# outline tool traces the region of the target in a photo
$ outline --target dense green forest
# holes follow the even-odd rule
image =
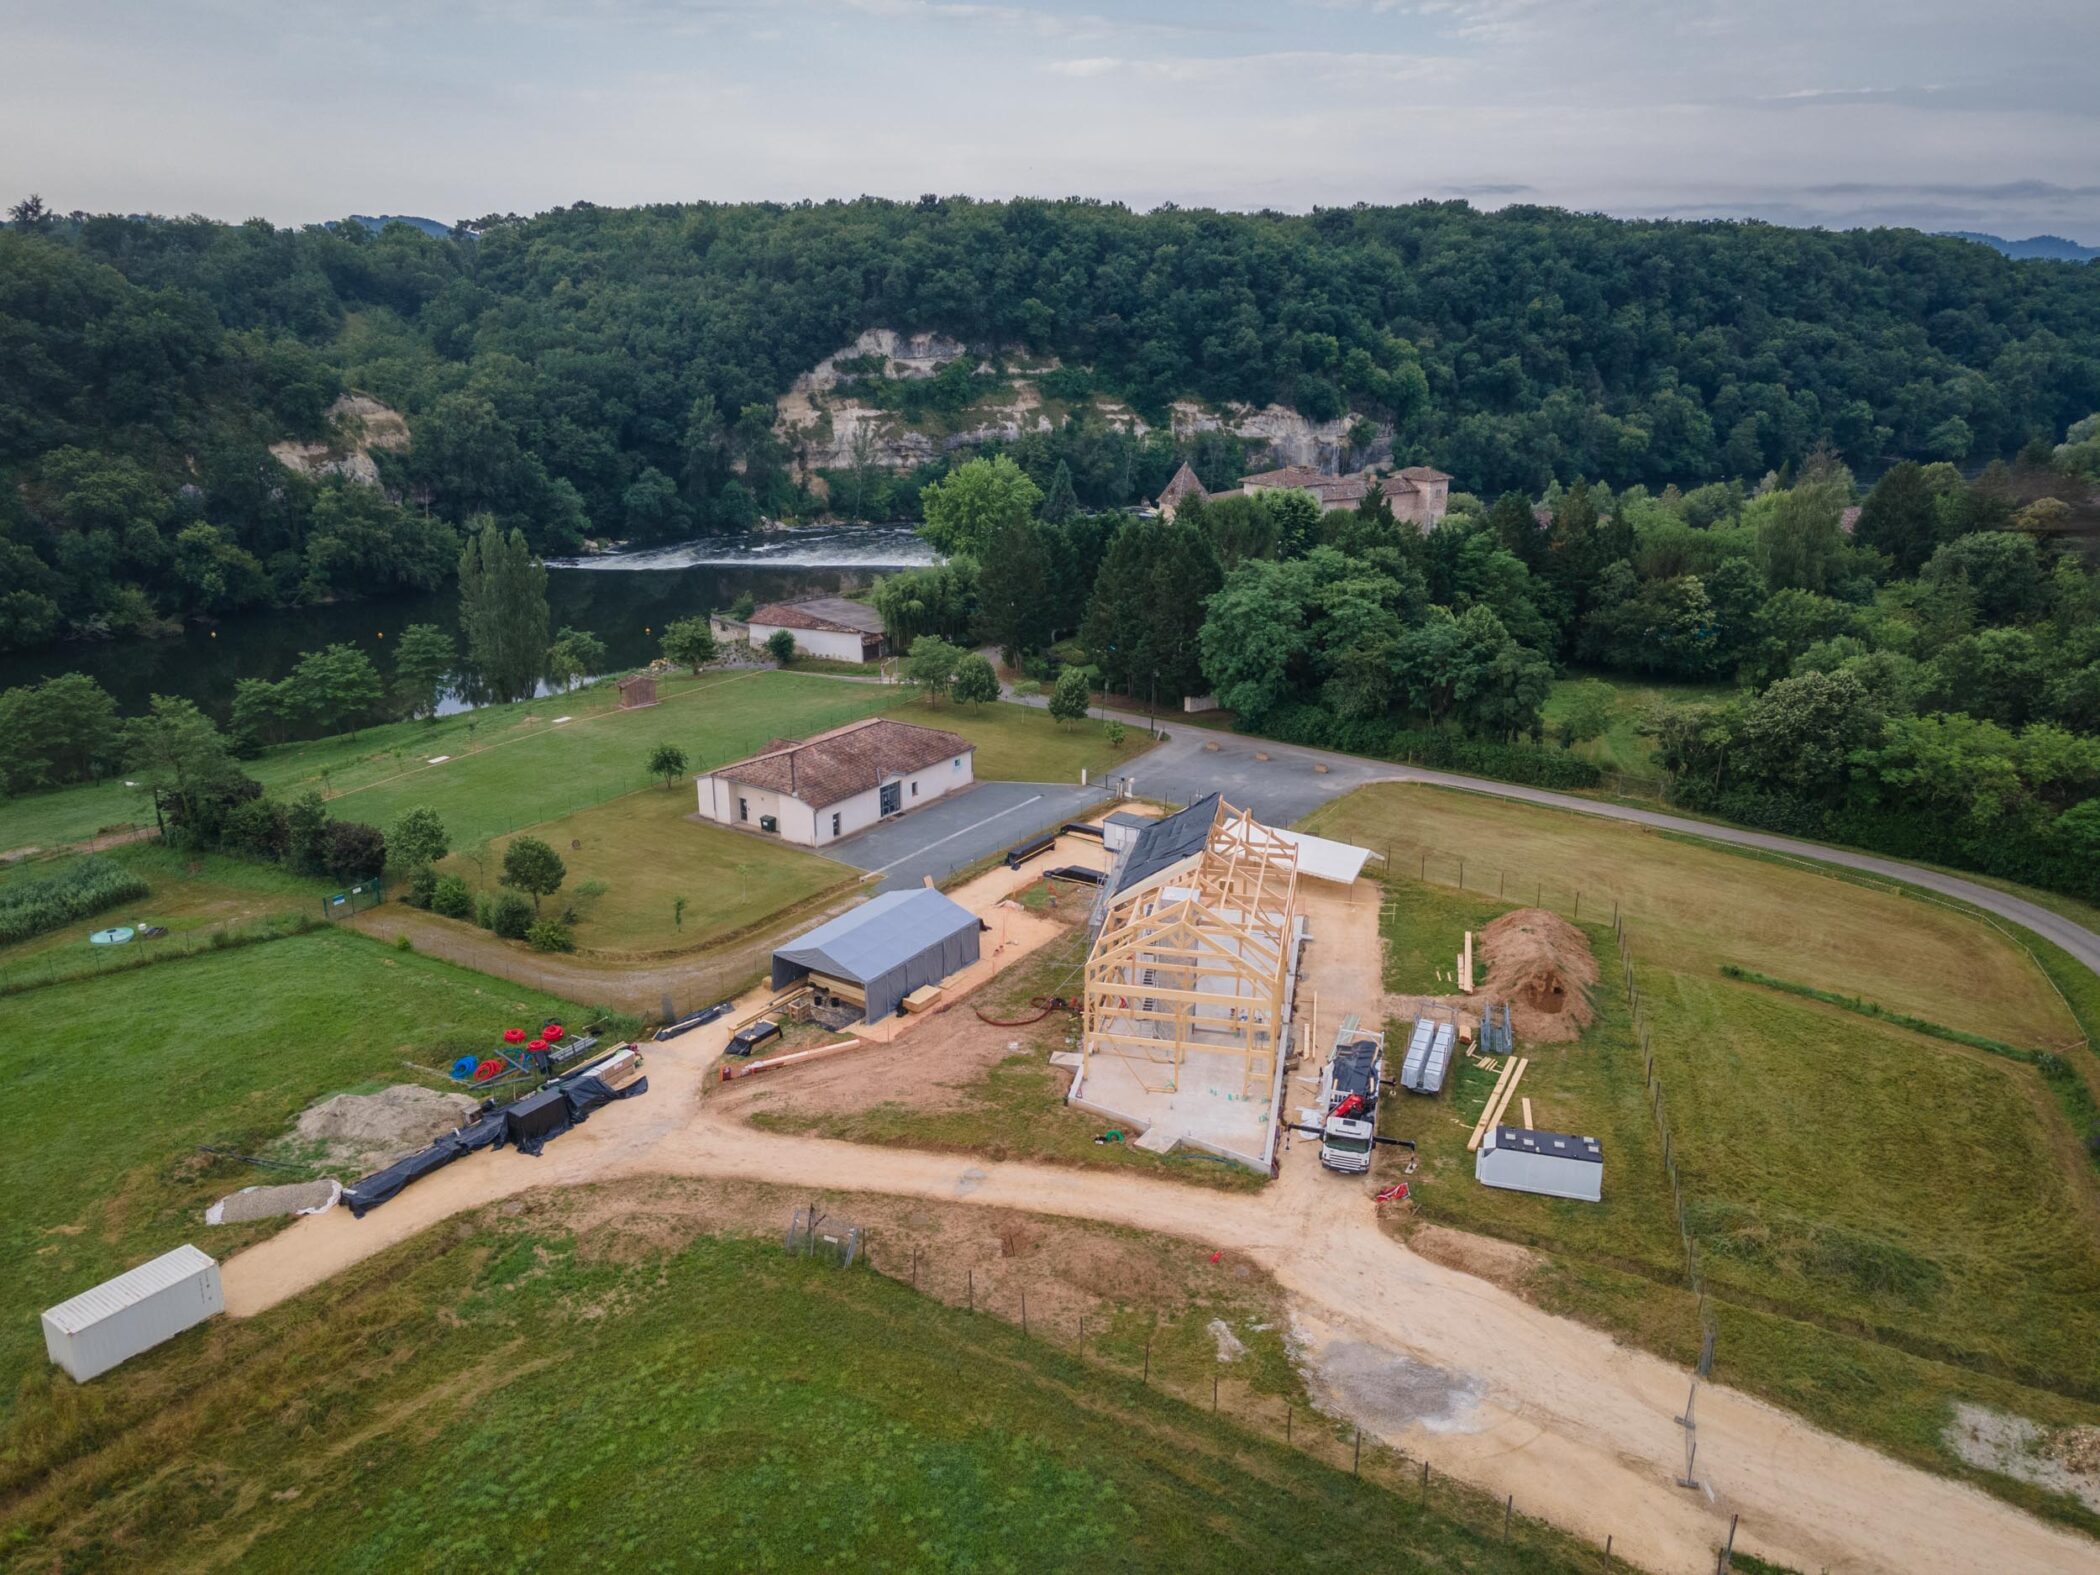
[[[2100,269],[2007,260],[1980,246],[1903,231],[1818,232],[1748,224],[1633,223],[1520,206],[1485,215],[1456,202],[1251,216],[1087,202],[928,200],[571,208],[524,219],[496,215],[437,238],[405,225],[274,226],[22,212],[0,241],[0,642],[27,646],[73,633],[149,631],[165,619],[438,584],[454,564],[459,526],[486,512],[545,552],[571,550],[590,534],[656,541],[810,510],[773,428],[773,402],[795,376],[869,327],[941,331],[989,349],[1058,356],[1063,396],[1116,396],[1156,421],[1175,397],[1285,403],[1318,420],[1352,411],[1394,426],[1396,458],[1438,464],[1482,496],[1593,477],[1660,488],[1797,467],[1820,447],[1869,473],[1903,457],[1973,466],[2058,436],[2100,404]],[[1119,508],[1155,491],[1177,458],[1165,439],[1137,443],[1082,418],[1015,451],[1045,491],[1061,463],[1081,507]],[[352,387],[408,414],[411,452],[377,455],[386,491],[291,477],[265,450],[275,439],[322,439],[331,400]],[[1217,444],[1197,460],[1213,481],[1236,457]],[[971,393],[962,374],[920,401]]]

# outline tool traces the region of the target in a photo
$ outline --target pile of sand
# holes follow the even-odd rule
[[[334,1205],[343,1190],[332,1178],[286,1185],[249,1187],[218,1201],[206,1211],[206,1223],[213,1225],[240,1223],[272,1217],[319,1212]]]
[[[302,1112],[295,1128],[300,1139],[321,1144],[328,1151],[324,1167],[378,1164],[424,1145],[432,1139],[469,1121],[478,1107],[476,1099],[463,1094],[435,1091],[411,1085],[394,1085],[371,1095],[336,1095]]]
[[[1599,972],[1585,935],[1572,924],[1546,909],[1519,909],[1494,920],[1482,933],[1478,949],[1488,968],[1481,993],[1490,1000],[1509,1004],[1517,1037],[1527,1042],[1561,1042],[1576,1039],[1595,1015],[1586,991],[1598,981]]]

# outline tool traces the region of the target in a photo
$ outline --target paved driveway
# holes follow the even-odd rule
[[[1383,763],[1340,756],[1318,758],[1258,739],[1186,726],[1172,733],[1169,741],[1131,762],[1125,773],[1139,796],[1185,804],[1214,791],[1269,825],[1289,826],[1323,804],[1367,782],[1394,778],[1396,769]],[[1257,760],[1257,751],[1271,755],[1268,761]]]
[[[918,887],[929,874],[937,883],[954,870],[1010,846],[1028,834],[1060,823],[1103,796],[1099,789],[1056,784],[985,781],[822,849],[825,856],[883,876],[880,890]]]

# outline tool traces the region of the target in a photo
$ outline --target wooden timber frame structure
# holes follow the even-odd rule
[[[1268,1090],[1281,1049],[1297,918],[1297,849],[1247,813],[1220,800],[1207,838],[1198,852],[1111,895],[1085,970],[1081,1087],[1094,1055],[1114,1055],[1151,1094],[1175,1092],[1187,1056],[1192,1050],[1240,1057],[1242,1095]]]

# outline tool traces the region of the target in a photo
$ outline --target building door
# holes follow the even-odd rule
[[[885,816],[898,813],[901,807],[901,784],[896,782],[882,784],[880,791],[880,813]]]
[[[740,796],[737,801],[738,807],[738,821],[749,821],[748,800]]]

